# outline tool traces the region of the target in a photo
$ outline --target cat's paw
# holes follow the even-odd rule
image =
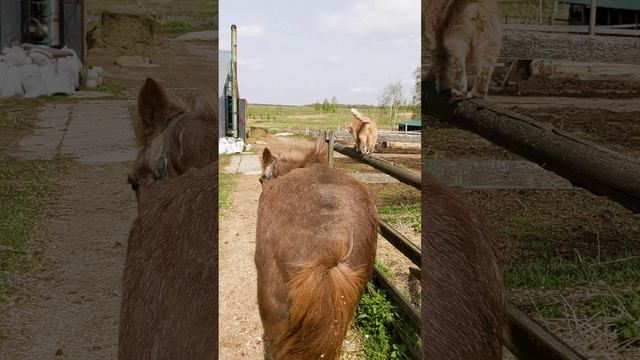
[[[482,99],[483,99],[488,95],[475,89],[472,89],[471,91],[466,94],[466,98],[469,99],[477,98]]]

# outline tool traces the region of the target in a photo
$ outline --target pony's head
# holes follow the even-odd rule
[[[136,193],[139,206],[159,188],[165,180],[182,174],[191,168],[199,168],[216,160],[217,128],[217,116],[216,109],[210,101],[203,97],[195,99],[189,102],[182,99],[169,97],[163,87],[155,79],[148,78],[139,93],[138,105],[139,117],[134,123],[136,139],[140,149],[132,170],[128,177],[128,182]]]
[[[326,163],[326,146],[321,138],[317,138],[315,146],[307,151],[295,151],[291,150],[285,154],[274,155],[268,148],[264,148],[261,159],[262,167],[262,172],[259,180],[263,184],[267,181],[275,179],[288,173],[294,169],[308,167],[314,165]]]

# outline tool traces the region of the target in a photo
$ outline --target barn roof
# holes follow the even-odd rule
[[[640,1],[636,0],[597,0],[597,7],[612,8],[618,9],[633,10],[640,10]],[[577,4],[590,5],[592,0],[559,0],[563,3]]]
[[[218,68],[219,74],[218,73],[219,90],[219,96],[224,96],[224,90],[230,71],[231,50],[219,50],[219,58]]]
[[[411,126],[415,126],[420,127],[421,125],[421,120],[419,119],[408,119],[410,120],[401,121],[397,123],[400,124]]]

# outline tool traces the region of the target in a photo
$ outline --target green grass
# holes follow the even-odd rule
[[[581,264],[555,259],[545,262],[534,263],[513,267],[506,267],[505,279],[507,288],[532,289],[542,290],[599,283],[606,283],[611,286],[623,286],[629,283],[640,283],[640,258],[634,258],[627,261],[623,261],[599,264],[592,261],[586,261]]]
[[[46,104],[75,102],[77,99],[67,96],[54,95],[56,96],[42,96],[35,98],[13,97],[0,99],[0,130],[26,129],[31,127],[35,122],[35,115],[38,111],[40,106]],[[21,114],[25,121],[18,121],[14,115],[18,113]]]
[[[11,283],[12,274],[26,270],[30,264],[30,256],[27,246],[32,233],[35,218],[42,202],[46,197],[51,174],[54,168],[53,162],[18,160],[0,158],[0,303],[15,291]]]
[[[398,223],[409,224],[415,232],[421,232],[421,204],[410,204],[408,205],[392,205],[381,207],[378,209],[381,219],[386,221],[393,225]]]
[[[585,319],[602,318],[607,320],[607,326],[615,330],[618,342],[630,342],[636,346],[640,346],[640,293],[637,291],[623,291],[619,290],[614,294],[600,294],[592,296],[586,295],[572,300],[571,303],[556,301],[538,303],[536,306],[530,306],[524,309],[538,317],[545,319],[563,319],[568,317],[572,318]]]
[[[219,190],[218,188],[219,196],[219,217],[223,217],[225,209],[229,206],[230,200],[230,195],[234,188],[237,180],[233,174],[225,174],[221,171],[224,167],[228,165],[233,155],[228,154],[224,154],[219,156]]]
[[[230,202],[230,195],[233,190],[234,186],[236,182],[234,175],[230,174],[224,174],[220,173],[219,176],[219,216],[222,217],[224,213]]]
[[[118,84],[102,83],[102,84],[95,88],[95,91],[105,92],[111,94],[115,96],[117,96],[121,95],[124,89],[124,87]],[[92,90],[90,89],[85,89],[88,90]]]
[[[343,130],[346,124],[352,122],[353,118],[349,107],[338,106],[334,112],[330,111],[317,110],[311,105],[299,106],[277,105],[257,105],[249,104],[247,112],[248,117],[247,126],[265,127],[275,131],[288,129],[301,130],[308,128]],[[382,110],[376,107],[357,107],[360,112],[374,119],[380,129],[384,129],[397,128],[387,117]],[[412,118],[411,111],[407,109],[396,121]]]
[[[506,18],[509,24],[538,24],[539,10],[539,0],[498,0],[499,5],[500,21],[504,22]],[[549,0],[544,0],[542,3],[542,25],[548,25],[552,12],[553,12],[554,2]],[[569,6],[568,4],[558,4],[556,19],[567,19]]]
[[[397,306],[393,305],[384,291],[376,288],[372,283],[368,283],[368,289],[361,298],[356,312],[355,321],[355,328],[366,337],[362,346],[362,351],[367,359],[376,360],[399,359],[410,359],[410,356],[405,345],[396,333],[394,328],[397,327],[406,334],[413,340],[415,349],[420,349],[420,344],[419,335],[414,333],[401,313]],[[381,263],[376,262],[376,267],[384,274],[388,275],[391,271]]]

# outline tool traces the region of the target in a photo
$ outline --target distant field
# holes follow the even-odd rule
[[[335,112],[325,112],[321,110],[317,110],[312,106],[256,105],[249,104],[247,113],[248,117],[247,123],[247,127],[253,126],[264,127],[273,130],[282,130],[286,129],[297,130],[303,130],[307,128],[330,129],[344,129],[345,125],[353,120],[349,107],[340,107],[336,108]],[[411,110],[403,112],[393,121],[389,121],[388,116],[380,109],[376,107],[359,107],[358,110],[362,113],[374,119],[380,129],[388,129],[397,128],[396,122],[413,118],[420,118],[416,115],[412,116]]]
[[[511,24],[538,24],[540,0],[500,0],[498,1],[500,9],[501,21]],[[549,24],[550,18],[553,11],[554,0],[542,0],[542,24]],[[559,19],[567,19],[569,6],[568,4],[558,4],[556,18]]]

